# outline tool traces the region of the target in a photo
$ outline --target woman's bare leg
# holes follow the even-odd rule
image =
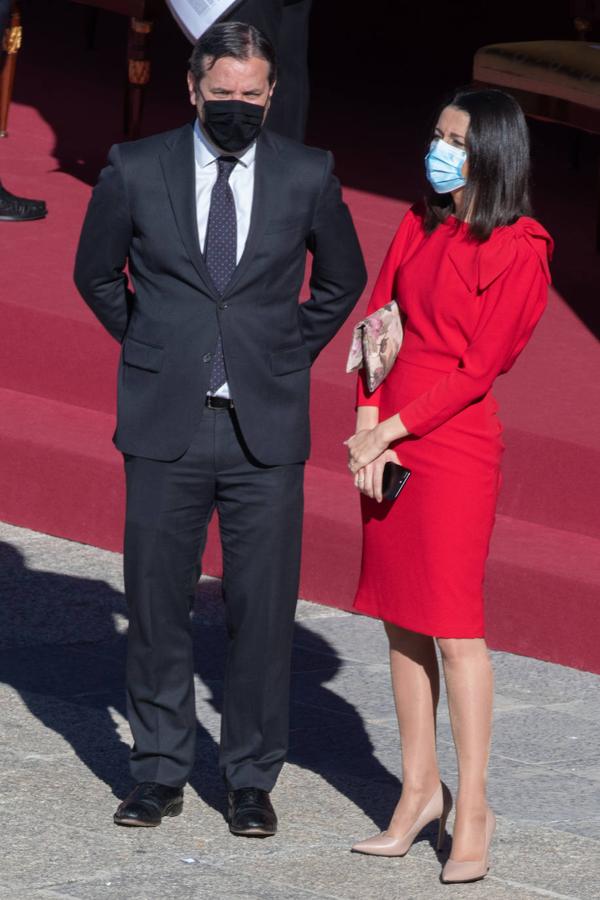
[[[403,785],[402,793],[387,831],[393,836],[402,836],[413,824],[415,819],[433,794],[440,781],[436,751],[436,712],[439,696],[439,671],[433,638],[386,623],[386,631],[390,644],[390,657],[392,684],[401,738]]]
[[[484,852],[485,832],[487,773],[491,736],[493,697],[493,675],[486,645],[483,639],[452,639],[446,638],[437,640],[442,655],[452,730],[457,754],[459,774],[459,789],[456,801],[456,814],[451,855],[455,861],[475,860],[481,858]]]

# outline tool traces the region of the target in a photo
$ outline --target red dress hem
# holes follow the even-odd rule
[[[384,622],[414,633],[420,634],[431,637],[435,639],[474,639],[479,638],[486,639],[485,630],[481,629],[477,629],[472,632],[467,634],[463,633],[458,634],[454,633],[443,633],[437,628],[434,633],[431,629],[424,630],[423,627],[412,627],[404,621],[399,621],[390,617],[386,614],[382,614],[379,610],[375,611],[370,608],[363,607],[355,600],[351,610],[351,614],[364,616]],[[446,628],[441,630],[445,632]]]

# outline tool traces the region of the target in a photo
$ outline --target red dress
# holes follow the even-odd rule
[[[362,568],[354,608],[413,631],[439,637],[480,637],[484,636],[483,579],[497,500],[502,442],[496,402],[490,391],[496,376],[509,370],[527,342],[546,305],[552,240],[539,223],[523,216],[514,225],[496,228],[487,242],[480,244],[469,238],[468,226],[452,216],[427,236],[419,209],[414,206],[405,216],[387,254],[368,307],[370,313],[396,298],[405,319],[404,341],[396,363],[383,384],[371,395],[359,377],[358,405],[378,406],[380,422],[397,413],[411,435],[393,447],[412,474],[395,504],[377,503],[362,495],[363,541]]]

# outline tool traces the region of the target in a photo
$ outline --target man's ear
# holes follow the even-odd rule
[[[187,82],[190,102],[192,106],[197,106],[198,94],[196,82],[193,75],[191,71],[188,71],[187,76]]]

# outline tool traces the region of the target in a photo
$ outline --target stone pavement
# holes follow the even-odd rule
[[[10,900],[155,900],[220,900],[390,900],[576,898],[600,898],[600,676],[496,652],[496,723],[490,771],[490,799],[499,817],[490,876],[485,881],[461,887],[439,884],[440,862],[431,843],[433,831],[425,832],[404,859],[386,860],[349,854],[350,843],[385,827],[400,790],[398,738],[388,675],[385,640],[379,623],[301,601],[299,606],[293,673],[290,759],[272,796],[281,821],[278,836],[261,841],[230,837],[223,820],[224,798],[216,765],[223,664],[224,632],[218,581],[205,579],[200,587],[194,618],[197,666],[198,749],[196,770],[186,791],[184,814],[153,830],[113,827],[110,816],[129,785],[127,762],[128,727],[124,715],[123,679],[126,621],[119,555],[0,524],[0,897]],[[445,700],[441,704],[439,747],[443,774],[454,790],[456,771]],[[441,860],[449,852],[449,836]]]

